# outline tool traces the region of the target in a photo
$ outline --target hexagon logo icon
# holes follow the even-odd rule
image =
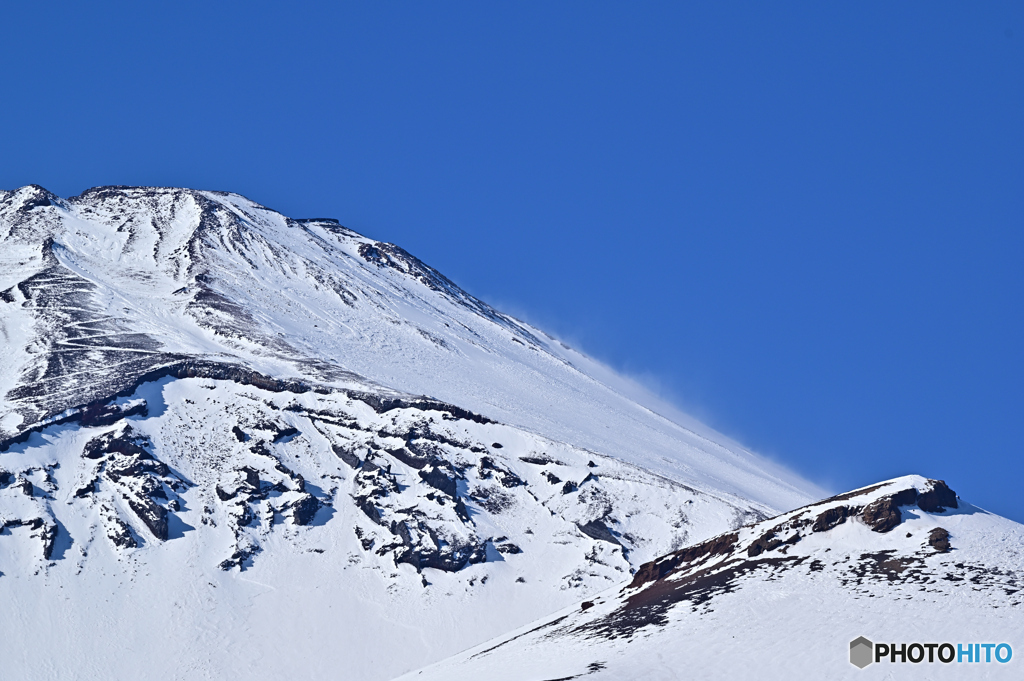
[[[873,662],[873,642],[862,636],[850,642],[850,662],[861,670]]]

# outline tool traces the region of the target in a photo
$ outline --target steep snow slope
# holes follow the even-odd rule
[[[294,221],[237,195],[174,189],[98,188],[64,201],[35,186],[0,195],[3,328],[16,352],[6,358],[2,382],[14,389],[0,406],[0,427],[11,436],[63,410],[69,402],[84,403],[123,383],[116,375],[99,382],[95,366],[108,365],[127,378],[182,357],[200,356],[232,361],[273,376],[303,376],[328,382],[357,376],[408,393],[429,395],[502,421],[776,509],[791,508],[817,491],[695,422],[675,424],[621,394],[621,379],[534,328],[500,314],[396,246],[369,240],[330,221]]]
[[[1024,527],[959,500],[943,482],[908,476],[843,494],[674,552],[642,566],[630,582],[428,668],[401,678],[416,681],[474,679],[602,679],[1019,678],[1024,622]],[[891,654],[861,669],[850,663],[850,644],[863,636],[874,644],[950,643],[957,652],[971,644],[1008,644],[997,661],[994,648],[981,649],[981,661],[941,661],[950,651],[912,651],[910,661]]]
[[[397,247],[365,239],[329,220],[293,221],[236,195],[173,189],[99,188],[65,201],[35,186],[0,194],[0,548],[0,626],[4,641],[5,672],[20,678],[278,678],[287,675],[383,679],[448,656],[622,580],[645,560],[812,499],[814,488],[685,417],[674,423],[629,398],[637,389],[539,331],[495,311]]]

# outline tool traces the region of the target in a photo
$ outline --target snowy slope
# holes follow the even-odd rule
[[[451,655],[623,581],[641,564],[667,552],[806,502],[818,490],[686,417],[673,414],[603,367],[535,329],[495,311],[396,246],[369,240],[328,220],[292,220],[236,195],[175,189],[101,188],[64,200],[34,186],[0,194],[0,577],[4,671],[18,678],[280,678],[287,675],[385,679]]]
[[[492,418],[780,510],[806,501],[818,491],[694,422],[674,423],[622,395],[626,382],[541,332],[495,311],[396,246],[369,240],[330,221],[294,221],[236,195],[174,189],[98,188],[64,201],[35,186],[0,195],[1,299],[5,301],[3,326],[16,352],[4,358],[3,387],[22,388],[0,402],[0,428],[12,435],[54,414],[69,402],[96,397],[96,363],[110,365],[126,376],[185,357],[201,356],[236,362],[267,375],[308,377],[326,382],[355,376],[412,394],[426,394]],[[44,390],[62,399],[42,399]],[[81,371],[93,374],[80,383]],[[122,385],[110,376],[109,387]]]
[[[680,550],[645,564],[627,583],[402,679],[422,681],[561,679],[711,679],[1020,678],[1020,652],[1024,646],[1024,527],[962,501],[942,482],[907,476],[843,494]],[[889,657],[860,669],[849,662],[850,643],[862,636],[875,643],[950,643],[954,646],[978,643],[1008,643],[1013,654],[1005,664],[993,658],[976,662],[907,661]]]

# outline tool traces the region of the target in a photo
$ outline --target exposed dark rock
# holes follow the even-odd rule
[[[336,456],[353,469],[358,469],[362,464],[362,462],[356,454],[349,448],[336,444],[332,444],[332,450]]]
[[[517,545],[511,542],[506,541],[499,544],[495,544],[495,548],[499,553],[511,555],[522,553],[522,549]]]
[[[737,532],[718,536],[696,545],[682,549],[640,566],[628,588],[637,588],[645,584],[662,578],[678,568],[703,558],[731,553],[738,540]]]
[[[4,487],[10,483],[12,479],[12,473],[1,468],[0,469],[0,488]]]
[[[483,479],[488,479],[494,476],[503,487],[510,488],[526,485],[526,482],[512,472],[497,464],[490,457],[482,456],[478,466],[478,475]]]
[[[375,541],[372,537],[366,537],[361,529],[357,526],[355,529],[355,533],[357,537],[360,541],[362,547],[364,551],[369,551],[373,548]]]
[[[497,442],[493,442],[491,446],[492,448],[499,449],[503,448],[502,444]]]
[[[245,432],[241,430],[239,426],[235,425],[232,429],[232,432],[236,438],[240,442],[245,442],[248,438],[248,436]]]
[[[37,519],[32,528],[39,532],[39,537],[42,543],[42,551],[44,560],[50,560],[58,533],[58,527],[55,523]]]
[[[381,517],[378,509],[373,502],[371,497],[367,496],[357,497],[355,499],[357,507],[372,521],[376,524],[381,524]]]
[[[585,611],[593,607],[594,606],[594,602],[590,601],[585,601],[581,603],[581,611]]]
[[[118,453],[128,456],[136,456],[144,458],[150,458],[149,452],[144,448],[147,440],[129,427],[125,427],[122,431],[114,431],[100,435],[90,440],[84,447],[83,456],[90,459],[100,459],[110,454]]]
[[[450,472],[432,464],[419,471],[418,476],[427,484],[452,498],[456,497],[457,491],[457,482],[454,476]]]
[[[250,546],[243,548],[237,548],[229,558],[221,562],[218,566],[221,569],[227,571],[233,567],[237,567],[241,570],[245,571],[245,563],[260,550],[258,546]]]
[[[540,456],[529,456],[519,457],[519,460],[528,463],[536,465],[546,465],[550,464],[563,465],[562,463],[545,455]]]
[[[240,470],[244,477],[242,485],[247,491],[254,493],[259,492],[260,488],[259,472],[254,469],[249,467],[242,467]]]
[[[85,407],[81,412],[80,421],[83,426],[92,427],[98,427],[111,425],[124,418],[138,415],[144,417],[148,415],[148,406],[144,400],[137,404],[125,405],[94,403]]]
[[[575,482],[571,481],[566,481],[562,488],[561,492],[563,495],[571,493],[577,491],[578,486]]]
[[[106,533],[108,538],[116,547],[125,549],[137,547],[137,542],[126,523],[115,516],[108,518],[106,525]]]
[[[949,551],[951,547],[949,540],[950,536],[948,531],[943,528],[939,527],[931,530],[928,536],[928,543],[937,553],[945,553]]]
[[[917,498],[917,503],[920,508],[926,512],[937,513],[943,512],[948,508],[958,508],[956,493],[949,488],[944,481],[938,480],[931,480],[931,488],[929,491],[919,494]]]
[[[799,542],[801,538],[798,528],[806,526],[807,522],[795,518],[769,529],[748,546],[747,557],[755,557],[765,552],[770,551]],[[788,538],[784,539],[779,538],[779,534],[793,532]],[[783,548],[783,553],[787,550]]]
[[[917,491],[914,487],[889,495],[882,497],[867,505],[861,513],[861,517],[864,521],[873,531],[883,533],[890,531],[900,524],[903,518],[898,506],[913,504],[917,498]]]
[[[297,500],[291,503],[292,517],[294,524],[299,525],[306,525],[310,523],[322,504],[311,494],[305,493]]]
[[[558,484],[562,482],[560,478],[552,473],[545,471],[544,475],[550,484]]]
[[[148,527],[155,537],[163,541],[168,539],[168,527],[167,510],[148,497],[140,496],[135,497],[127,499],[127,503],[135,515]]]
[[[344,390],[345,395],[369,405],[377,414],[384,413],[396,409],[417,409],[425,411],[431,411],[446,412],[454,418],[473,421],[482,424],[495,423],[491,420],[462,408],[425,397],[414,397],[410,398],[386,396],[378,394],[349,390]]]
[[[592,468],[597,467],[597,465],[594,461],[590,460],[589,462],[588,460],[587,466]]]
[[[84,498],[94,493],[98,482],[98,478],[93,478],[92,480],[79,488],[74,492],[73,496],[77,498]]]
[[[617,545],[622,545],[604,522],[599,519],[594,519],[584,524],[576,523],[579,530],[584,534],[593,539],[608,542]]]
[[[426,568],[431,568],[449,572],[457,572],[467,565],[485,562],[486,558],[486,542],[472,542],[457,544],[450,544],[439,542],[428,527],[423,526],[419,529],[425,530],[439,546],[435,548],[429,548],[411,545],[411,541],[407,537],[408,530],[404,523],[400,523],[395,533],[402,537],[405,547],[404,551],[397,552],[395,563],[407,563],[419,570]]]
[[[34,496],[33,486],[30,480],[20,476],[10,487],[13,489],[20,490],[25,496],[32,497]]]
[[[859,507],[852,507],[844,505],[825,510],[817,516],[812,527],[812,532],[821,532],[829,530],[836,526],[845,522],[846,518],[856,515],[860,509]]]

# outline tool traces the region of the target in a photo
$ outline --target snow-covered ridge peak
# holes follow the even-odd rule
[[[754,558],[764,555],[786,556],[791,548],[811,533],[828,533],[847,522],[884,534],[892,531],[903,522],[905,507],[914,507],[928,514],[939,514],[958,507],[958,497],[943,481],[930,479],[917,475],[908,475],[844,493],[711,539],[695,546],[690,546],[641,566],[628,588],[642,589],[659,580],[678,578],[685,574],[691,574],[697,566],[703,571],[713,565],[724,565],[737,558]],[[930,535],[928,541],[932,547],[941,546],[943,553],[949,549],[948,532],[940,527],[935,529],[940,530]]]
[[[643,564],[630,582],[406,677],[417,681],[534,678],[670,678],[682,668],[695,678],[745,678],[755,667],[762,678],[843,678],[860,672],[848,663],[849,642],[862,635],[874,640],[944,641],[1013,639],[1024,620],[1024,571],[1021,560],[1024,526],[986,512],[960,499],[943,481],[910,475],[853,490],[697,543]],[[899,668],[900,678],[931,678],[936,666],[906,664]]]

